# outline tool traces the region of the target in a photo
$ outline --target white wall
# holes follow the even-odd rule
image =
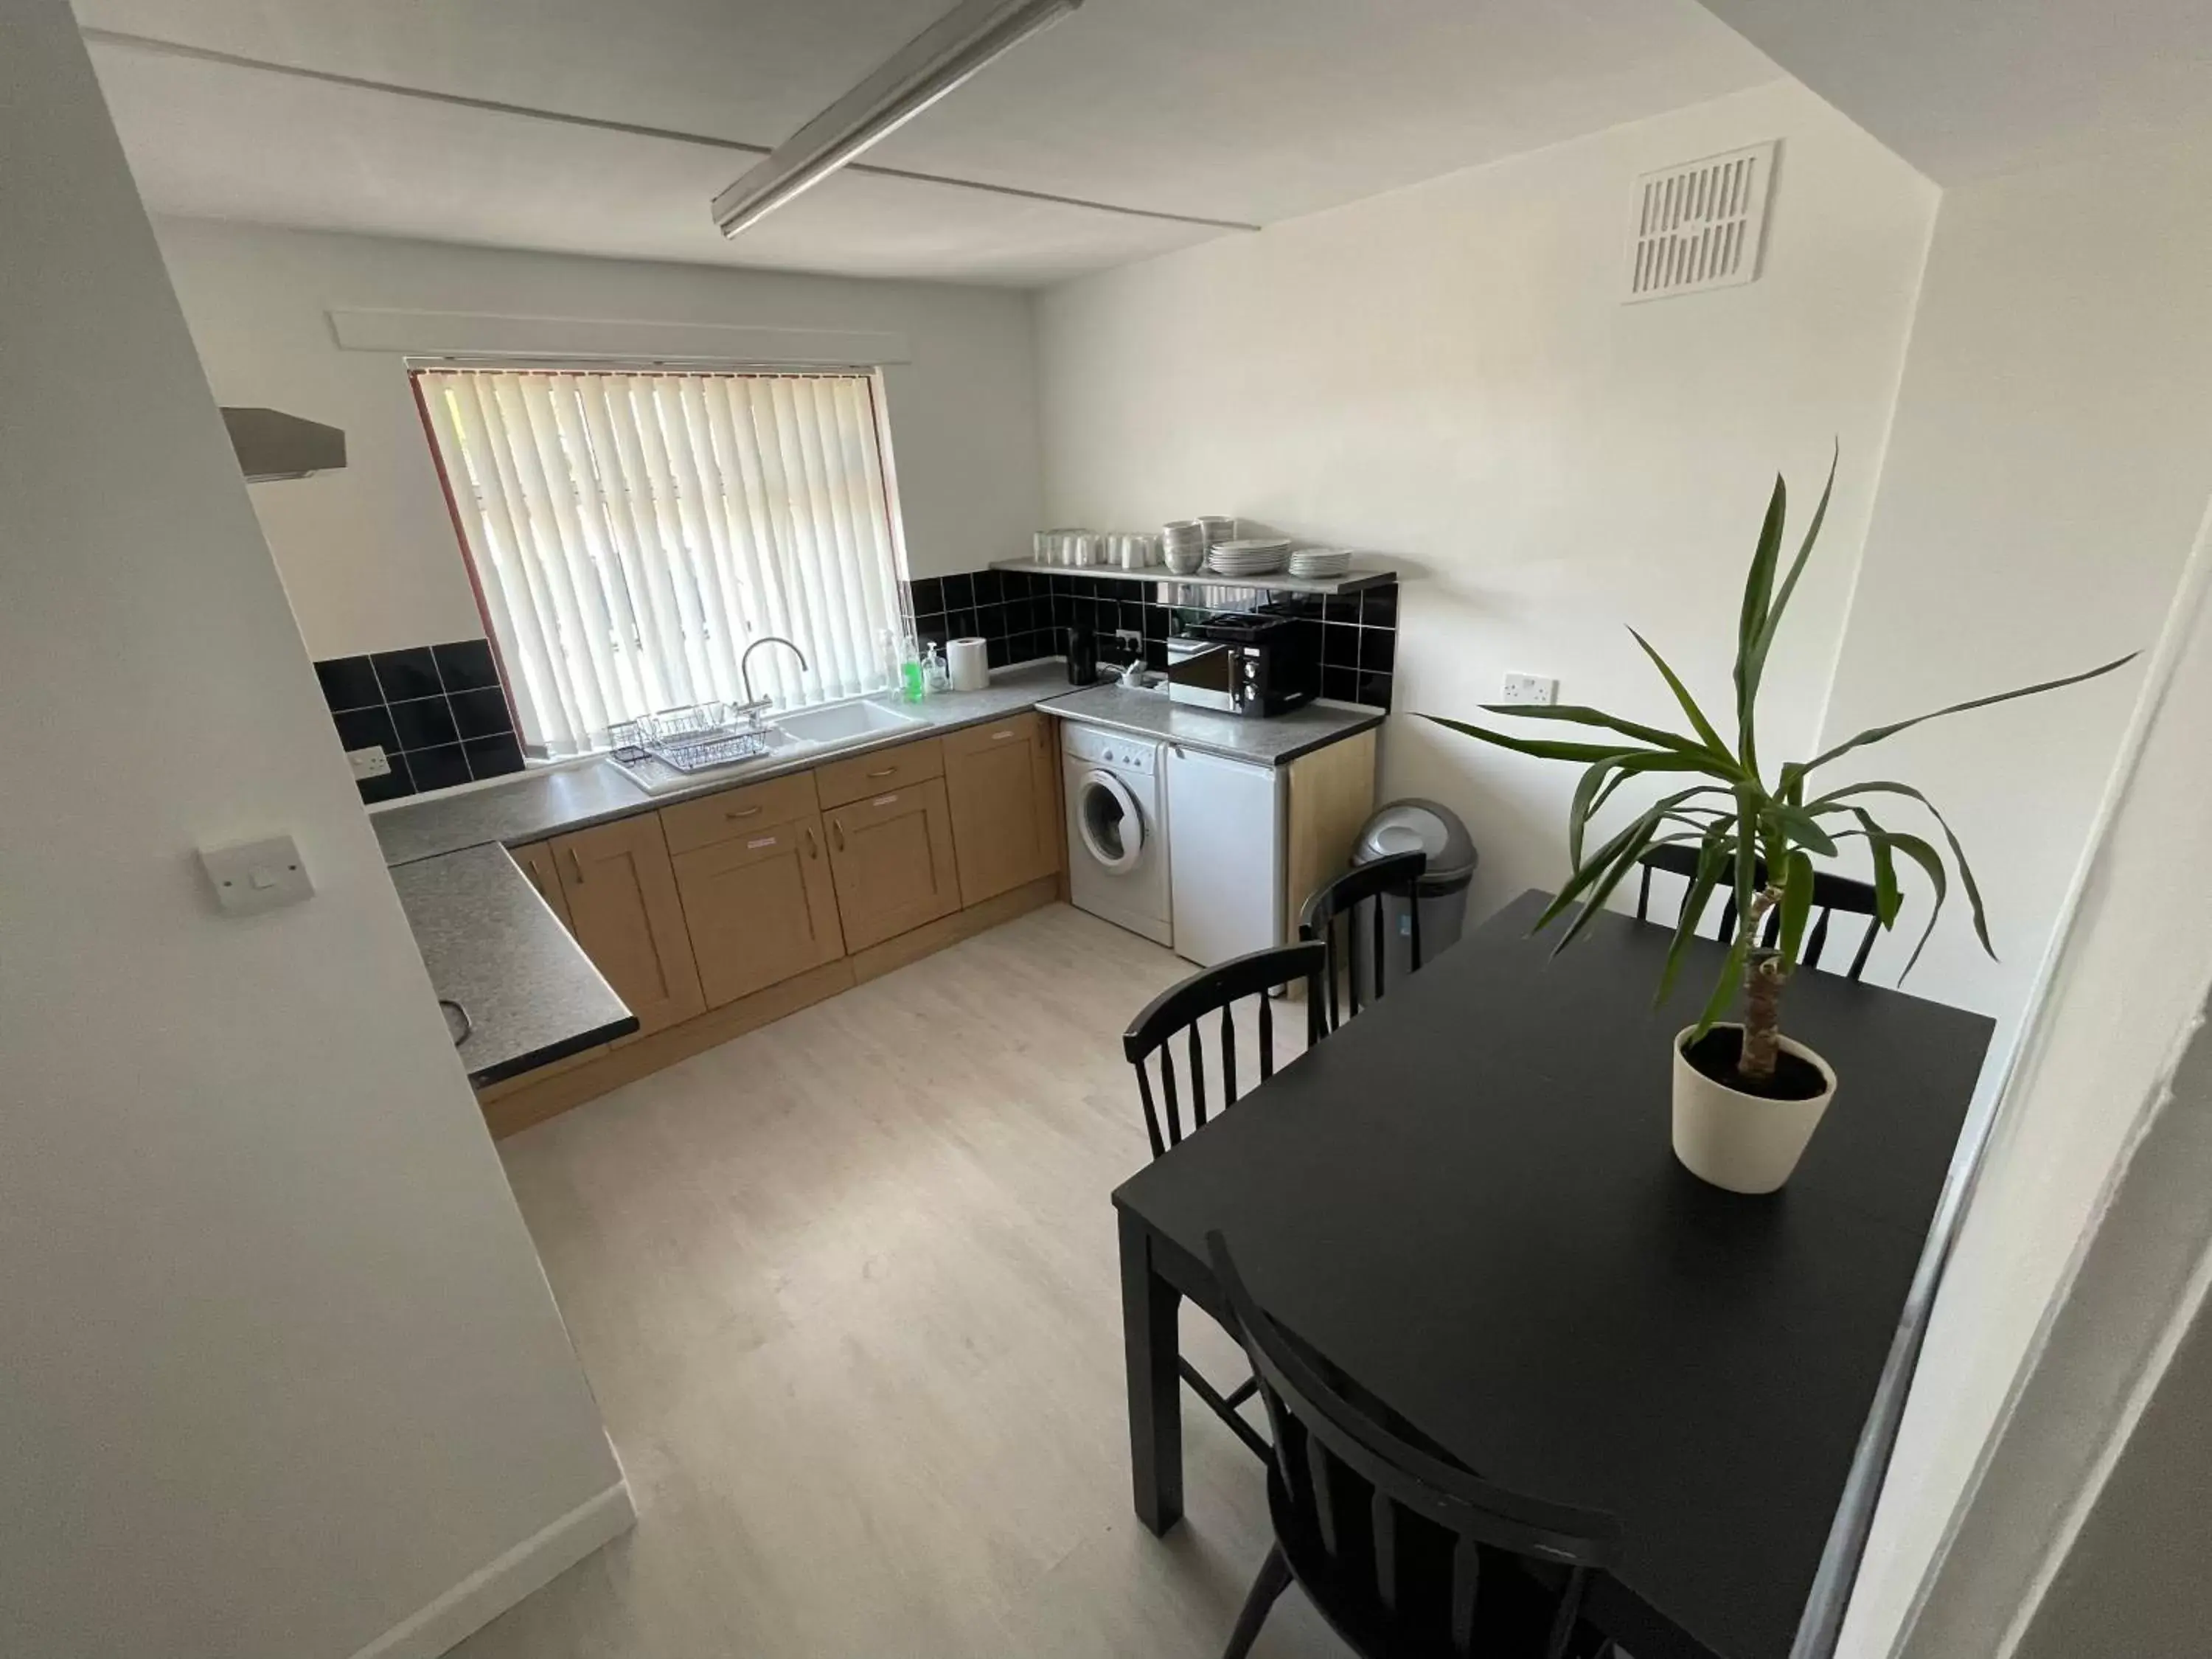
[[[2212,147],[2116,156],[1960,186],[1945,194],[1884,478],[1827,721],[1832,734],[2154,644],[2212,494]],[[1945,1530],[2126,1141],[2140,1097],[2132,1072],[2164,1052],[2157,1015],[2192,943],[2171,868],[2137,869],[2134,926],[2106,956],[2065,1091],[2021,1080],[2007,1100],[1937,1307],[1845,1640],[1848,1655],[1886,1654]],[[2002,964],[1981,958],[1960,915],[1948,919],[1911,988],[2000,1013],[1999,1052],[2007,1048],[2088,839],[2143,671],[2135,667],[2106,682],[1907,733],[1868,762],[1885,775],[1924,782],[1967,843],[1987,890]],[[2202,702],[2183,716],[2202,742]]]
[[[2088,162],[1957,187],[1944,194],[1883,480],[1823,733],[1824,742],[1946,703],[2070,672],[2153,644],[2212,489],[2212,226],[2199,207],[2212,190],[2212,146]],[[1843,769],[1922,782],[1963,837],[1989,899],[1996,963],[1981,952],[1964,909],[1946,917],[1914,977],[1948,1001],[2011,1017],[2033,975],[2083,845],[2141,678],[2140,665],[2100,683],[1904,733]]]
[[[1412,710],[1471,715],[1510,669],[1558,676],[1563,700],[1679,720],[1624,625],[1642,628],[1717,714],[1726,712],[1736,598],[1775,471],[1786,472],[1802,520],[1839,438],[1843,467],[1826,533],[1767,682],[1769,752],[1802,750],[1818,726],[1877,473],[1936,194],[1931,186],[1802,88],[1780,83],[1050,290],[1038,301],[1048,516],[1057,522],[1140,526],[1200,512],[1231,512],[1397,558],[1411,573],[1402,597],[1395,714],[1386,732],[1383,791],[1435,796],[1463,811],[1483,856],[1473,900],[1477,914],[1562,875],[1570,770],[1495,752],[1410,717]],[[1630,307],[1619,302],[1631,189],[1638,173],[1774,137],[1784,142],[1764,276],[1749,286]]]
[[[399,355],[339,349],[326,313],[333,307],[903,332],[913,359],[884,373],[907,550],[915,574],[963,569],[1024,553],[1039,514],[1030,301],[1017,291],[623,262],[167,219],[156,225],[162,249],[218,402],[273,406],[345,428],[349,461],[344,472],[255,487],[252,497],[313,659],[480,635],[483,634]]]
[[[10,776],[0,816],[0,1652],[27,1656],[191,1655],[256,1659],[353,1655],[550,1525],[586,1547],[628,1515],[618,1472],[352,787],[64,0],[21,0],[0,23],[0,343],[10,414],[0,428],[0,744]],[[279,830],[295,835],[320,892],[305,906],[246,921],[217,918],[192,849]]]

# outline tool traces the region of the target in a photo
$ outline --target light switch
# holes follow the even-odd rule
[[[213,888],[219,908],[230,915],[254,914],[301,902],[313,895],[313,886],[295,842],[287,836],[222,848],[200,849],[200,860]]]

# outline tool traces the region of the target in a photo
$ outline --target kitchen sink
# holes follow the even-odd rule
[[[775,719],[772,728],[802,744],[828,744],[912,728],[925,724],[921,719],[866,700],[858,700],[799,711]]]

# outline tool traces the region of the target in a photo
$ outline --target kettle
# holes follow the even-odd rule
[[[1071,684],[1080,686],[1093,684],[1097,679],[1099,667],[1097,637],[1091,628],[1078,624],[1069,629],[1066,655],[1068,681]]]

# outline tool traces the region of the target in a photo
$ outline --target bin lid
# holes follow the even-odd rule
[[[1479,853],[1463,822],[1449,808],[1430,799],[1411,798],[1391,803],[1376,812],[1364,826],[1354,847],[1351,862],[1356,866],[1389,855],[1419,850],[1426,854],[1428,863],[1420,884],[1425,890],[1434,891],[1467,884],[1479,861]]]

